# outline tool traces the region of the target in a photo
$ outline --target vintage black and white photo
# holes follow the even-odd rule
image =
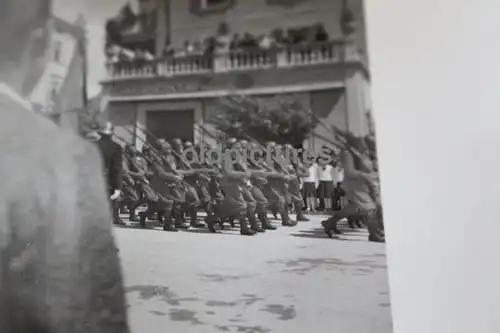
[[[370,91],[370,72],[363,0],[4,0],[0,5],[0,125],[1,151],[0,173],[0,247],[2,251],[1,302],[8,310],[0,314],[8,332],[202,332],[291,333],[315,332],[392,333],[392,325],[374,121]]]

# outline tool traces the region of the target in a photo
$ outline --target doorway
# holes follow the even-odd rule
[[[194,136],[194,122],[195,124],[194,110],[170,110],[166,111],[148,111],[146,115],[146,125],[149,133],[146,140],[150,143],[154,143],[156,138],[162,138],[170,142],[173,138],[179,138],[184,141],[189,141],[193,142]]]

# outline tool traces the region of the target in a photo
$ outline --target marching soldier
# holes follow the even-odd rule
[[[279,176],[276,172],[269,171],[269,169],[266,165],[263,152],[259,152],[259,147],[256,143],[249,145],[254,155],[254,160],[249,156],[251,159],[249,164],[249,168],[252,173],[252,177],[251,179],[252,185],[251,192],[257,203],[256,212],[259,219],[264,230],[276,230],[277,228],[271,224],[267,217],[267,213],[268,201],[264,194],[265,187],[268,181],[268,178]]]
[[[172,150],[172,146],[164,139],[158,139],[156,143],[158,147],[158,151],[161,155],[162,166],[167,173],[175,176],[174,180],[170,180],[168,185],[170,192],[170,198],[174,201],[173,213],[175,221],[175,227],[181,229],[188,229],[189,227],[182,221],[183,207],[186,201],[186,184],[184,181],[184,173],[179,172],[174,154]]]
[[[233,148],[239,151],[241,157],[244,157],[237,165],[242,171],[249,172],[251,176],[241,185],[241,189],[243,197],[246,202],[247,210],[247,218],[250,224],[250,228],[254,231],[260,233],[266,230],[259,224],[256,215],[256,210],[258,204],[252,193],[253,189],[253,185],[251,180],[254,176],[254,172],[250,171],[246,162],[247,158],[247,152],[248,142],[245,140],[240,140]]]
[[[218,223],[223,229],[223,224],[217,217],[215,213],[212,197],[210,194],[210,185],[214,177],[220,173],[215,170],[213,166],[211,167],[206,164],[205,157],[200,155],[205,153],[200,146],[194,148],[191,142],[185,142],[185,149],[192,149],[192,154],[186,153],[186,157],[193,162],[192,162],[191,166],[196,173],[200,174],[197,184],[196,189],[200,203],[207,214],[205,221],[210,231],[215,233],[216,231],[214,225]],[[196,156],[192,155],[196,154]],[[203,158],[203,160],[199,159]]]
[[[251,174],[239,166],[240,157],[236,151],[228,149],[224,153],[224,159],[222,164],[223,173],[223,177],[220,182],[222,190],[225,194],[223,204],[219,213],[221,218],[234,217],[239,220],[240,228],[240,234],[251,236],[257,233],[248,227],[246,216],[247,216],[247,203],[243,196],[242,187],[246,185],[246,181],[250,178]],[[235,139],[230,139],[227,146],[231,147],[235,145],[236,141]]]
[[[291,179],[288,184],[288,191],[290,199],[297,216],[297,221],[304,222],[310,220],[304,216],[303,207],[303,200],[301,191],[300,186],[300,177],[308,177],[308,170],[298,159],[298,155],[294,154],[295,150],[292,145],[286,145],[284,147],[287,151],[287,170],[291,177]]]
[[[203,228],[206,226],[202,223],[198,222],[198,208],[200,205],[200,200],[196,189],[198,185],[198,179],[200,178],[200,174],[195,172],[191,166],[182,158],[183,149],[183,145],[180,139],[177,138],[172,141],[172,148],[173,166],[183,177],[185,184],[185,198],[184,209],[190,214],[190,226],[194,228]]]
[[[331,238],[333,233],[339,234],[340,232],[337,227],[337,223],[342,219],[360,213],[366,216],[366,223],[369,233],[369,240],[376,242],[385,242],[385,236],[383,231],[380,227],[380,223],[381,214],[379,210],[381,206],[378,185],[377,173],[373,168],[370,161],[361,154],[353,149],[344,149],[341,153],[341,162],[344,167],[344,180],[346,196],[350,202],[341,211],[336,213],[330,218],[322,222],[326,234]],[[355,167],[355,157],[357,162]]]
[[[278,171],[280,175],[279,178],[269,179],[268,183],[265,188],[265,194],[269,201],[270,206],[279,211],[282,221],[282,226],[295,226],[298,222],[290,220],[287,203],[288,189],[287,191],[288,182],[291,181],[291,176],[284,173],[285,167],[281,165],[276,157],[280,157],[283,158],[283,156],[278,156],[282,148],[274,144],[270,144],[271,148],[274,148],[274,152],[278,155],[273,157],[273,152],[269,151],[267,153],[272,155],[266,158],[269,159],[273,162],[273,170]]]
[[[153,174],[149,173],[151,187],[155,192],[156,196],[155,201],[149,201],[147,211],[139,213],[141,227],[146,228],[146,220],[155,213],[158,213],[160,218],[163,222],[163,230],[166,231],[174,232],[178,231],[173,220],[173,213],[175,201],[172,194],[171,184],[181,183],[182,178],[166,170],[162,157],[156,152],[149,148],[144,148],[143,153],[148,163],[148,168]]]
[[[129,221],[138,221],[135,211],[142,201],[143,193],[143,185],[150,183],[146,178],[145,170],[141,169],[138,164],[142,162],[142,159],[133,145],[127,145],[125,148],[124,169],[124,173],[128,183],[128,185],[124,187],[124,200],[127,204],[129,211]]]
[[[114,128],[110,122],[107,122],[104,128],[99,131],[100,138],[96,143],[101,153],[104,164],[104,174],[108,183],[108,189],[110,196],[110,200],[113,213],[113,223],[119,225],[126,225],[120,218],[119,213],[119,205],[117,200],[120,196],[123,182],[123,151],[121,146],[113,141],[112,138]]]

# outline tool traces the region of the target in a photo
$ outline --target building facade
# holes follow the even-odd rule
[[[154,59],[136,61],[114,60],[107,64],[108,74],[102,83],[108,117],[115,125],[119,135],[140,146],[147,137],[146,132],[169,139],[174,137],[197,141],[205,136],[198,126],[210,127],[209,119],[218,98],[233,94],[249,95],[266,98],[282,95],[292,95],[324,122],[359,135],[369,134],[369,113],[371,109],[369,91],[369,78],[362,0],[140,0],[138,17],[121,34],[119,44],[126,49],[146,51],[154,55]],[[287,43],[278,46],[220,50],[207,55],[174,51],[204,42],[215,36],[233,36],[278,36],[276,31],[287,34]],[[324,144],[322,137],[332,137],[324,125],[318,124],[306,145],[319,146]],[[319,27],[327,34],[320,42],[299,34],[311,27]]]
[[[51,17],[45,32],[47,44],[44,54],[35,61],[30,73],[29,83],[32,87],[26,87],[27,95],[37,111],[51,118],[57,123],[65,127],[78,129],[76,110],[83,108],[85,103],[85,58],[85,22],[81,16],[73,24],[56,17]]]

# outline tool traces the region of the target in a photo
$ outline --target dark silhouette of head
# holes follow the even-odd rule
[[[182,140],[178,138],[174,138],[172,141],[172,147],[177,153],[181,153],[183,149],[183,145]]]

